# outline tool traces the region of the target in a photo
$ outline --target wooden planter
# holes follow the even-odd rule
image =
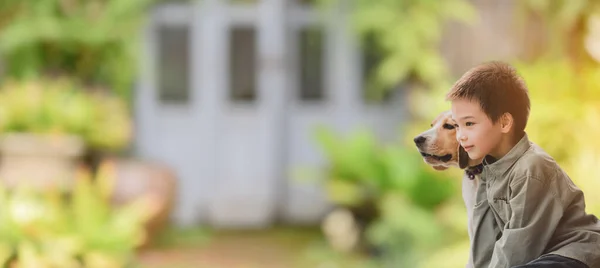
[[[127,203],[140,197],[149,195],[154,199],[156,206],[156,212],[146,225],[146,232],[148,239],[142,247],[150,245],[153,239],[168,223],[175,202],[177,181],[175,174],[171,169],[163,165],[155,163],[131,159],[108,159],[105,161],[112,161],[115,165],[115,183],[112,196],[112,203],[117,206]]]
[[[83,140],[77,136],[71,135],[47,135],[27,133],[15,133],[0,136],[0,181],[6,186],[10,188],[19,185],[26,184],[37,189],[46,189],[58,187],[59,189],[68,190],[72,186],[76,169],[79,164],[79,159],[83,155],[85,148]]]

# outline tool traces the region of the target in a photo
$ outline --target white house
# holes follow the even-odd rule
[[[143,157],[167,163],[176,171],[179,183],[177,205],[172,218],[180,225],[207,224],[225,227],[262,227],[278,221],[297,223],[316,223],[328,209],[328,204],[318,186],[292,180],[291,171],[300,166],[318,167],[325,162],[311,136],[313,127],[323,123],[343,132],[367,126],[384,139],[396,138],[398,128],[407,119],[401,90],[383,103],[369,103],[363,98],[364,56],[347,24],[346,6],[340,6],[324,16],[304,0],[266,0],[246,1],[204,0],[196,2],[178,1],[157,6],[152,12],[150,21],[144,31],[140,77],[136,91],[136,153]],[[470,51],[458,41],[447,39],[459,51]],[[497,49],[486,56],[511,52]],[[445,47],[447,55],[455,55],[451,47]],[[499,35],[497,41],[501,46],[506,38]],[[493,27],[484,23],[482,27]]]

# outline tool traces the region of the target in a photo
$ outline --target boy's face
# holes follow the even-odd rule
[[[457,125],[456,137],[461,146],[463,147],[471,159],[481,159],[490,153],[493,157],[493,152],[501,140],[502,135],[502,131],[499,123],[494,124],[490,118],[483,112],[480,105],[477,101],[473,101],[465,99],[459,99],[452,101],[451,105],[452,117],[455,121]]]

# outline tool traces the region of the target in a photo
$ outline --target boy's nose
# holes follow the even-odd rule
[[[465,138],[467,137],[463,135],[460,130],[457,130],[456,133],[456,140],[459,141],[467,139]]]
[[[422,136],[418,136],[414,138],[414,141],[416,145],[419,145],[425,142],[426,140],[426,138]]]

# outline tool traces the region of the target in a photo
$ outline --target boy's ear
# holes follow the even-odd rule
[[[459,145],[458,152],[458,157],[459,167],[460,169],[464,169],[468,167],[469,163],[469,157],[467,153],[462,146]]]
[[[514,120],[513,116],[509,113],[505,113],[500,117],[499,124],[500,122],[501,131],[504,133],[509,133],[511,130],[514,124]]]

